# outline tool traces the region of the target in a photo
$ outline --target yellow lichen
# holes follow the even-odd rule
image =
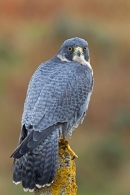
[[[72,157],[70,152],[66,146],[64,144],[60,143],[59,146],[59,152],[58,165],[59,165],[55,179],[52,185],[51,186],[52,193],[55,195],[59,195],[61,193],[67,195],[76,195],[77,191],[76,178],[76,168],[74,160],[72,160]]]

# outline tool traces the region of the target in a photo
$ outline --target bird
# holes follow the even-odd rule
[[[93,70],[90,64],[90,58],[88,46],[88,42],[83,39],[78,37],[74,37],[64,41],[58,52],[54,57],[40,65],[36,70],[30,80],[25,101],[21,124],[21,130],[17,147],[14,151],[11,156],[14,160],[13,167],[13,183],[17,184],[22,183],[24,191],[28,191],[33,192],[36,187],[41,188],[39,187],[49,186],[54,180],[58,166],[58,161],[59,141],[61,140],[65,141],[67,137],[72,135],[73,130],[82,122],[87,112],[90,99],[93,89],[94,81],[93,74]]]

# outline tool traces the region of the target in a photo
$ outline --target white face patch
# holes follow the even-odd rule
[[[57,56],[61,61],[66,62],[71,62],[69,60],[65,58],[66,57],[59,54]]]

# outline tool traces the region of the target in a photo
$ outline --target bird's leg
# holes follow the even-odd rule
[[[65,146],[65,147],[73,158],[74,160],[74,158],[78,158],[78,157],[75,153],[71,148],[67,140],[65,140],[64,134],[62,139],[60,139],[59,143],[60,145]]]

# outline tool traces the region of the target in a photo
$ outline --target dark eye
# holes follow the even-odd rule
[[[84,51],[87,50],[87,47],[84,47],[83,49]]]
[[[68,47],[68,51],[72,51],[72,47]]]

